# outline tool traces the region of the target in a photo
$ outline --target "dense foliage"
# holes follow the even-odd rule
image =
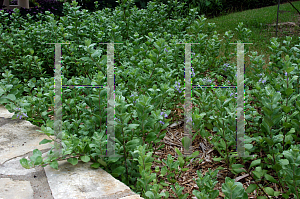
[[[107,8],[93,12],[81,11],[76,2],[62,4],[65,16],[58,19],[48,11],[38,15],[45,21],[33,21],[29,13],[26,20],[21,17],[20,10],[15,9],[9,20],[5,11],[0,11],[0,35],[0,72],[1,76],[0,91],[0,102],[11,112],[15,113],[14,118],[25,116],[26,120],[42,128],[40,132],[49,136],[56,135],[53,129],[53,121],[47,115],[54,116],[54,46],[46,43],[71,43],[62,47],[62,85],[103,85],[107,80],[107,46],[99,43],[120,42],[124,45],[115,45],[115,132],[116,140],[115,153],[123,157],[104,157],[106,149],[107,88],[64,88],[62,101],[63,115],[62,153],[58,155],[51,150],[44,160],[41,151],[35,149],[30,160],[24,158],[19,161],[24,168],[29,168],[39,165],[52,167],[58,170],[58,161],[64,159],[74,165],[80,160],[84,162],[93,161],[92,168],[102,168],[131,187],[135,192],[140,194],[145,198],[159,198],[172,196],[176,198],[187,198],[187,194],[182,194],[183,188],[177,183],[184,172],[188,172],[188,164],[193,161],[199,162],[199,151],[195,151],[191,156],[186,157],[177,149],[178,158],[176,162],[170,153],[167,158],[159,161],[165,165],[151,170],[156,151],[162,148],[167,126],[178,119],[174,109],[184,109],[177,104],[184,104],[184,81],[185,53],[184,46],[175,43],[201,43],[192,47],[193,85],[235,85],[237,67],[235,62],[229,62],[230,58],[237,55],[236,46],[228,44],[238,41],[232,41],[233,31],[229,30],[222,36],[225,41],[225,56],[220,57],[220,41],[214,24],[207,24],[203,15],[199,17],[196,9],[190,9],[186,18],[173,15],[175,19],[168,19],[168,9],[167,5],[150,2],[144,11],[131,6],[133,2],[129,0],[123,2],[113,10]],[[245,190],[241,183],[227,177],[221,189],[227,198],[248,198],[248,194],[257,190],[259,199],[278,196],[299,198],[300,157],[299,142],[300,127],[299,76],[300,54],[299,45],[291,46],[292,37],[286,37],[283,47],[274,37],[270,42],[270,47],[274,53],[270,58],[269,66],[274,73],[268,74],[262,72],[263,59],[252,51],[250,67],[255,69],[256,75],[245,77],[245,154],[254,156],[246,157],[233,157],[236,143],[236,125],[235,121],[236,99],[244,96],[234,96],[235,89],[194,88],[192,100],[194,105],[192,117],[195,141],[197,135],[207,139],[220,156],[214,157],[214,161],[225,161],[227,169],[235,174],[248,173],[253,181]],[[197,172],[199,178],[195,179],[199,188],[192,193],[198,198],[216,198],[220,192],[214,189],[217,173],[225,168],[219,168],[202,176],[201,172]],[[239,36],[239,42],[250,42],[251,30],[244,28],[242,23],[237,26],[235,33]],[[269,183],[275,183],[281,188],[282,193],[269,187]],[[39,144],[43,144],[55,141],[50,137]],[[171,193],[161,191],[168,186],[172,188]],[[208,32],[203,31],[204,27],[208,27]],[[268,156],[260,156],[263,151]],[[178,2],[178,9],[182,8]]]

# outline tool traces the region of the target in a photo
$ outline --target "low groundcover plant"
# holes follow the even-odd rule
[[[221,162],[225,168],[219,166],[215,171],[209,170],[204,176],[197,166],[197,176],[194,180],[198,187],[191,192],[198,198],[217,198],[222,190],[225,198],[248,198],[248,194],[256,192],[259,199],[277,196],[299,198],[299,136],[300,128],[299,77],[299,45],[290,47],[291,37],[286,37],[285,48],[281,48],[276,38],[271,38],[271,47],[274,53],[270,60],[270,65],[279,69],[271,74],[261,72],[262,57],[251,51],[250,64],[258,75],[245,75],[245,129],[244,144],[246,157],[233,156],[236,143],[236,102],[239,98],[235,88],[217,89],[210,86],[237,82],[237,65],[229,60],[230,50],[234,51],[233,45],[225,44],[228,49],[223,58],[219,56],[221,44],[213,24],[205,24],[205,16],[197,17],[196,9],[191,9],[187,17],[174,20],[167,19],[166,5],[150,2],[144,10],[129,7],[132,1],[124,1],[114,10],[106,9],[94,12],[79,11],[76,1],[64,4],[65,16],[56,21],[53,14],[46,11],[45,17],[46,22],[27,22],[19,16],[18,8],[13,14],[10,33],[0,25],[0,61],[1,67],[0,101],[9,111],[15,113],[14,118],[24,119],[42,128],[38,131],[47,135],[49,139],[42,140],[39,144],[55,142],[50,136],[57,135],[54,131],[54,122],[49,116],[54,116],[54,67],[53,58],[54,46],[46,43],[70,43],[61,46],[62,66],[62,85],[105,85],[106,81],[107,47],[99,43],[120,42],[124,44],[114,46],[115,80],[115,154],[122,157],[105,157],[107,147],[106,125],[107,119],[107,87],[91,88],[82,87],[74,88],[62,88],[62,130],[61,138],[62,153],[58,154],[52,148],[43,160],[41,151],[35,149],[29,160],[23,158],[19,161],[23,167],[29,169],[39,165],[43,167],[48,165],[58,170],[58,161],[65,159],[75,166],[79,160],[92,163],[91,168],[102,168],[129,186],[144,198],[191,198],[180,181],[195,165],[199,165],[203,159],[199,158],[200,152],[196,150],[189,156],[185,156],[175,147],[176,159],[170,153],[163,160],[155,160],[158,154],[166,145],[163,139],[168,134],[168,125],[183,118],[185,94],[184,63],[185,53],[184,46],[175,43],[201,43],[192,47],[192,84],[207,86],[193,89],[191,119],[194,133],[192,143],[199,143],[198,137],[205,138],[218,156],[212,157],[213,162]],[[252,183],[245,188],[242,183],[226,176],[220,190],[216,190],[218,172],[224,169],[231,172],[236,177],[245,172]],[[249,39],[251,32],[240,23],[236,29],[240,42]],[[223,37],[226,41],[234,35],[229,31]],[[207,34],[201,31],[206,25],[209,30]],[[0,10],[0,20],[5,18],[4,12]],[[161,165],[152,169],[153,161]],[[280,51],[286,54],[282,60]],[[24,35],[28,36],[28,40],[22,40]],[[273,189],[275,184],[279,191]]]

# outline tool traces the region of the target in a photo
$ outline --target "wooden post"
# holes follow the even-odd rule
[[[6,6],[4,9],[8,9],[21,8],[21,7],[29,9],[29,0],[18,0],[18,4],[16,5],[9,5],[10,1],[11,0],[4,0],[4,1],[3,5]]]

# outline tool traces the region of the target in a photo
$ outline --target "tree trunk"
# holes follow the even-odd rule
[[[0,7],[2,10],[3,6],[4,0],[0,0]]]

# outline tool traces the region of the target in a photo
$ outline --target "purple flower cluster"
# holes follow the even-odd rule
[[[195,75],[193,67],[192,68],[192,73],[195,78]]]
[[[168,115],[164,112],[161,112],[160,116],[161,115],[166,114],[164,116],[166,119]],[[165,124],[163,121],[159,121],[162,125]]]
[[[15,110],[19,112],[17,115],[17,116],[20,120],[22,117],[22,116],[29,117],[25,114],[27,113],[22,113],[21,115],[20,111],[21,113],[21,108],[15,108]]]
[[[176,88],[179,93],[183,92],[180,90],[180,82],[177,82],[176,80],[175,84],[179,84],[177,85],[179,86],[175,85],[175,90]]]
[[[211,83],[213,83],[211,82],[213,81],[208,78],[204,78],[203,81],[209,83],[207,82]]]
[[[232,93],[229,95],[232,96],[234,94]],[[236,92],[235,94],[237,94]],[[237,98],[236,96],[235,98]]]
[[[226,71],[227,69],[228,66],[229,68],[229,64],[224,64],[224,65],[226,68],[222,70]]]
[[[129,97],[134,97],[134,94],[133,94]],[[136,103],[136,101],[134,101],[132,102]],[[136,96],[138,96],[137,94]]]

